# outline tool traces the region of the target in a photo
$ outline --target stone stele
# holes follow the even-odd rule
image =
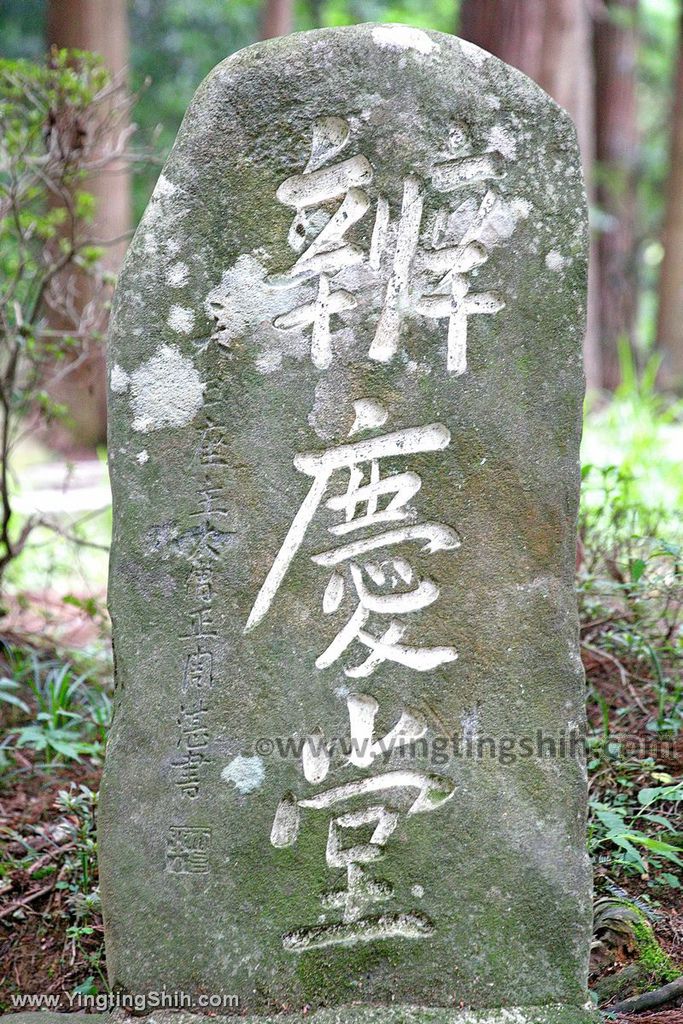
[[[130,248],[118,287],[110,344],[110,451],[114,504],[111,592],[117,687],[99,819],[109,982],[117,993],[182,993],[194,1008],[269,1020],[279,1013],[329,1022],[481,1022],[507,1024],[576,1024],[591,1019],[586,988],[591,909],[590,871],[584,847],[583,687],[573,581],[586,269],[586,208],[574,127],[567,115],[524,75],[454,37],[398,25],[365,25],[300,34],[254,46],[221,63],[198,90]]]

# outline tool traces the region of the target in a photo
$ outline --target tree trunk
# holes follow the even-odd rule
[[[545,0],[463,0],[461,7],[459,34],[464,38],[489,51],[536,80],[539,76],[542,51],[542,40]]]
[[[593,70],[591,56],[591,20],[586,0],[462,0],[459,32],[462,37],[482,47],[531,77],[568,111],[576,125],[590,202],[594,152]],[[592,243],[589,268],[588,317],[584,350],[588,388],[598,388],[602,382],[598,321],[598,280],[595,247]]]
[[[47,14],[47,40],[49,45],[86,50],[99,54],[112,74],[118,76],[124,75],[129,59],[127,0],[49,0]],[[104,346],[98,346],[83,365],[63,379],[55,390],[53,397],[68,406],[73,442],[82,447],[91,447],[106,440],[106,359]],[[132,221],[130,177],[125,165],[112,163],[87,180],[86,187],[95,198],[96,209],[92,233],[96,242],[122,241],[106,245],[102,262],[107,271],[117,272],[125,251]],[[84,280],[81,298],[83,305],[88,301],[88,282]],[[58,432],[57,441],[60,448],[69,447],[66,438]],[[106,314],[103,310],[102,318],[96,327],[102,331],[106,330]]]
[[[635,253],[636,243],[636,179],[638,148],[635,67],[637,54],[636,23],[638,0],[611,0],[605,16],[596,21],[594,38],[596,79],[596,155],[598,163],[598,204],[607,219],[598,240],[599,254],[601,335],[605,384],[609,388],[615,388],[619,382],[618,342],[623,338],[633,343],[637,308]]]
[[[595,203],[595,186],[594,179],[596,118],[592,38],[593,23],[587,0],[570,0],[576,8],[576,31],[574,37],[574,65],[573,98],[566,92],[559,101],[571,115],[576,126],[589,207],[593,207]],[[589,251],[587,320],[584,344],[584,364],[588,391],[596,392],[605,385],[600,324],[600,307],[601,303],[598,244],[595,232],[590,231]]]
[[[286,35],[291,33],[294,27],[293,20],[293,0],[265,0],[262,27],[262,40]]]
[[[672,118],[670,167],[667,187],[666,208],[663,232],[664,257],[661,267],[659,299],[658,339],[664,358],[661,370],[661,383],[668,387],[679,387],[683,381],[683,12],[680,25],[679,49]]]

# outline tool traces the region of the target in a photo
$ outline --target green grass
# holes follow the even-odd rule
[[[0,774],[14,765],[17,752],[31,751],[36,762],[49,766],[58,762],[79,761],[86,756],[93,763],[101,763],[111,713],[108,672],[102,675],[102,664],[96,663],[79,672],[76,662],[50,658],[20,647],[3,643],[1,651],[6,673],[0,679],[0,708],[2,727],[0,734]]]
[[[650,532],[654,523],[658,524],[657,531],[681,539],[683,534],[683,400],[667,398],[657,391],[655,384],[660,360],[656,357],[651,358],[642,373],[638,374],[631,351],[622,345],[620,362],[622,381],[611,401],[602,408],[587,406],[581,455],[584,475],[582,502],[585,511],[609,504],[639,517],[642,532]]]

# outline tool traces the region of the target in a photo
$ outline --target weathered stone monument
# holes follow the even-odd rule
[[[121,993],[183,992],[201,1007],[259,1017],[307,1012],[329,1021],[439,1021],[579,1024],[588,1019],[586,977],[591,912],[589,867],[584,849],[583,697],[573,577],[582,391],[581,352],[586,265],[586,210],[574,129],[567,116],[525,76],[456,38],[399,25],[367,25],[300,35],[251,47],[216,67],[194,100],[128,255],[118,291],[110,349],[110,457],[116,509],[110,583],[118,691],[101,804],[100,849],[110,982]]]

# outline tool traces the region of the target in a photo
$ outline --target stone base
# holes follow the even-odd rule
[[[183,1011],[157,1011],[143,1017],[132,1017],[118,1009],[110,1014],[56,1014],[51,1011],[0,1016],[0,1024],[89,1024],[205,1024],[304,1024],[359,1024],[599,1024],[600,1015],[590,1004],[585,1006],[555,1005],[540,1007],[513,1007],[471,1010],[457,1010],[448,1008],[407,1006],[348,1006],[325,1009],[305,1014],[285,1014],[266,1017],[242,1017],[237,1014],[207,1017]]]
[[[13,1024],[118,1024],[112,1014],[78,1014],[57,1013],[53,1011],[46,1010],[42,1012],[30,1012],[14,1014],[3,1014],[0,1018],[0,1024],[7,1022]]]

